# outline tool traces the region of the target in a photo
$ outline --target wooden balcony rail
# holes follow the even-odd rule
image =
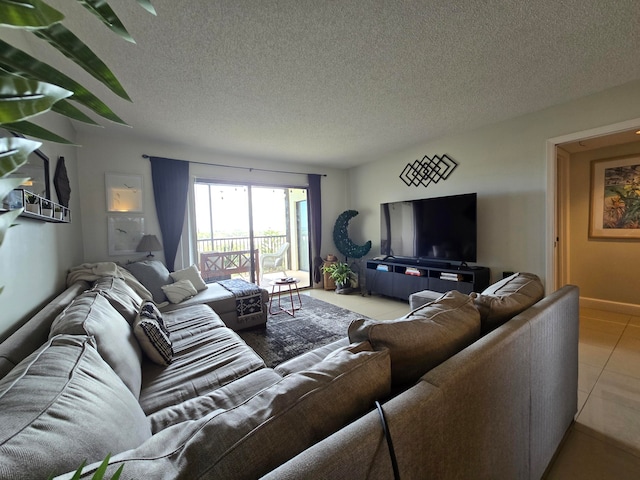
[[[250,272],[252,268],[251,261],[251,255],[249,250],[238,250],[240,251],[216,252],[204,252],[200,253],[200,271],[203,279],[209,283],[217,280],[228,279],[233,274]],[[259,266],[259,250],[254,248],[253,255],[254,266],[256,270],[256,279],[260,277]]]

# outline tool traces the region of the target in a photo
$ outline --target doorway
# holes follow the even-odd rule
[[[298,187],[264,186],[236,183],[227,183],[204,179],[196,179],[194,183],[194,199],[196,222],[196,249],[203,278],[208,282],[231,278],[241,278],[267,288],[272,281],[285,277],[298,278],[300,287],[310,287],[309,262],[310,251],[308,233],[307,189]]]
[[[599,148],[621,144],[633,140],[633,136],[640,127],[640,118],[628,121],[553,138],[547,140],[547,162],[546,229],[547,233],[546,244],[546,284],[547,294],[572,281],[570,275],[569,254],[570,248],[568,204],[568,159],[565,150],[571,144],[589,144],[590,147]]]

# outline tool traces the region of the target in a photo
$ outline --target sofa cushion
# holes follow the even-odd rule
[[[144,261],[131,263],[124,266],[141,284],[147,288],[152,295],[155,302],[160,303],[168,301],[161,287],[168,284],[173,283],[170,273],[166,267],[162,262],[155,260],[146,260]]]
[[[423,306],[396,320],[380,321],[359,319],[352,321],[347,332],[351,342],[369,341],[375,350],[390,349],[393,383],[398,386],[414,382],[427,371],[444,361],[479,338],[480,332],[480,316],[470,296],[454,291],[450,291],[434,301]]]
[[[183,279],[170,284],[162,286],[162,290],[170,302],[176,304],[181,302],[186,299],[193,297],[197,292],[197,291],[193,284],[189,280]]]
[[[180,423],[162,430],[138,448],[114,457],[108,475],[124,462],[128,477],[155,478],[166,477],[166,472],[188,472],[190,478],[259,478],[307,448],[323,439],[373,408],[375,400],[386,397],[390,390],[390,364],[388,350],[376,352],[366,351],[355,354],[345,351],[318,364],[312,369],[290,375],[234,407],[224,410],[215,410],[200,419]]]
[[[147,361],[143,361],[143,380],[140,398],[140,404],[147,415],[166,407],[213,391],[256,370],[266,367],[263,360],[233,331],[224,327],[217,314],[208,306],[199,305],[180,309],[163,314],[166,325],[170,332],[174,353],[172,364],[165,367]]]
[[[170,406],[156,412],[148,417],[154,433],[181,422],[201,418],[216,410],[226,410],[237,406],[248,400],[257,393],[281,381],[283,377],[270,368],[262,368],[236,380],[210,393]]]
[[[349,341],[346,337],[319,347],[294,357],[276,366],[274,370],[281,375],[284,376],[311,368],[334,352],[346,348],[353,353],[357,353],[357,351],[361,350],[363,345],[368,345],[368,349],[371,349],[371,345],[367,342],[363,342],[349,345]]]
[[[544,295],[544,288],[538,276],[530,273],[524,273],[518,272],[490,286],[480,294],[472,293],[471,295],[480,313],[482,325],[482,333],[486,333],[496,328],[542,299]]]
[[[53,322],[50,333],[50,339],[58,334],[91,335],[95,337],[98,352],[128,387],[137,399],[139,397],[141,385],[141,363],[142,357],[140,348],[130,326],[105,298],[96,292],[89,291],[77,297]]]
[[[104,277],[97,280],[94,284],[91,290],[97,292],[108,300],[111,305],[125,318],[129,324],[133,324],[135,320],[142,302],[142,298],[130,287],[126,283],[123,279],[112,277]]]
[[[165,312],[192,305],[199,304],[207,304],[212,308],[220,315],[227,312],[236,312],[236,299],[232,293],[218,283],[210,283],[205,290],[199,292],[194,296],[184,301],[180,304],[167,304],[161,306],[161,311]]]
[[[149,422],[131,393],[96,351],[93,337],[74,335],[59,335],[51,339],[38,350],[25,359],[4,378],[0,382],[0,478],[45,478],[75,470],[85,458],[88,463],[100,461],[108,454],[123,451],[137,447],[151,436]]]
[[[196,265],[191,265],[191,266],[181,270],[174,272],[170,274],[172,278],[176,282],[180,280],[189,280],[199,293],[207,288],[207,284],[205,282],[202,278],[200,273]]]

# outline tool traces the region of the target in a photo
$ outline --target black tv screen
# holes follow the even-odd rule
[[[381,254],[386,256],[428,259],[450,262],[476,262],[477,250],[477,193],[466,194],[381,204]]]

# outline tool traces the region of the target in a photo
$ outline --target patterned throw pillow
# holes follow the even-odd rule
[[[166,366],[171,363],[174,354],[169,333],[165,325],[161,314],[154,303],[147,301],[142,304],[139,314],[134,323],[133,328],[134,334],[140,345],[142,350],[149,359],[157,364]]]
[[[157,321],[161,329],[169,336],[169,333],[166,327],[161,313],[156,304],[152,301],[143,301],[143,302],[140,308],[139,316],[144,318],[153,320]]]

